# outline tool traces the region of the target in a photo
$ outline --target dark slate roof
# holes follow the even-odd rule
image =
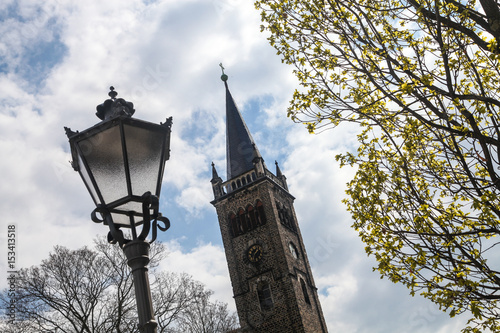
[[[231,179],[253,169],[254,165],[253,162],[254,158],[262,158],[246,125],[239,111],[238,110],[230,92],[226,81],[224,81],[226,89],[226,147],[227,169],[227,180]]]

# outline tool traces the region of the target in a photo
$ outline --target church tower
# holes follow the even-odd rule
[[[213,163],[212,166],[212,186],[215,199],[211,202],[216,208],[232,285],[233,292],[241,327],[237,332],[291,333],[295,332],[326,333],[327,331],[311,270],[293,206],[294,197],[289,193],[286,180],[277,163],[275,175],[269,171],[230,93],[227,82],[227,75],[223,74],[221,78],[224,82],[226,91],[226,125],[227,179],[225,183],[219,176]]]

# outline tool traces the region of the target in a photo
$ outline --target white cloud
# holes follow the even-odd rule
[[[183,250],[178,241],[173,240],[166,243],[166,247],[168,255],[161,263],[160,267],[163,269],[176,272],[185,272],[191,275],[196,279],[204,283],[208,289],[214,291],[214,298],[226,302],[231,310],[235,312],[235,305],[232,296],[232,291],[224,251],[221,246],[214,245],[209,243],[202,243],[187,252]]]
[[[323,276],[316,281],[317,285],[322,286],[326,285],[328,286],[325,291],[327,296],[320,294],[320,300],[323,312],[327,321],[327,325],[330,331],[335,332],[356,332],[356,325],[353,321],[346,320],[344,311],[341,309],[344,309],[349,300],[356,296],[358,289],[356,276],[354,276],[348,272],[341,272],[339,275],[335,274],[328,276]]]

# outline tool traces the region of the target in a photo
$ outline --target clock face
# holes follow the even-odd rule
[[[298,253],[296,248],[293,243],[290,242],[289,245],[289,249],[292,255],[295,259],[298,259]]]
[[[255,263],[261,260],[263,256],[263,250],[261,246],[257,244],[253,245],[249,248],[247,253],[249,261],[253,263]]]

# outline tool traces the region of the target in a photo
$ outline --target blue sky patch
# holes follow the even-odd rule
[[[22,10],[17,2],[15,2],[0,10],[0,24],[2,24],[1,32],[3,36],[1,43],[0,54],[0,73],[15,73],[23,79],[27,81],[30,87],[34,87],[44,81],[54,66],[61,62],[67,53],[67,48],[60,38],[60,32],[62,28],[58,20],[53,13],[40,7],[29,10]]]
[[[39,84],[45,79],[50,72],[52,68],[61,62],[67,52],[67,48],[58,38],[50,42],[46,42],[42,41],[34,44],[27,48],[22,56],[23,60],[21,62],[17,71],[25,80],[32,84]]]

